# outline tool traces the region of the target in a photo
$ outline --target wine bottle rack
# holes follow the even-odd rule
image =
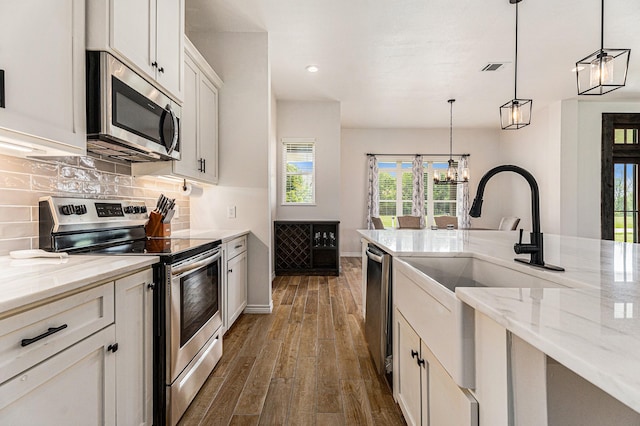
[[[277,275],[290,275],[294,274],[311,275],[339,275],[339,221],[276,221],[274,225],[275,241],[275,270]]]

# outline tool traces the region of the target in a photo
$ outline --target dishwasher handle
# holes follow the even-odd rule
[[[378,263],[382,264],[383,262],[383,257],[379,255],[374,253],[368,249],[367,248],[366,253],[367,257]]]

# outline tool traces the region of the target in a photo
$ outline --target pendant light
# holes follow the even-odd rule
[[[450,105],[450,157],[448,161],[448,166],[446,174],[442,181],[440,174],[434,171],[434,183],[446,183],[450,184],[467,183],[469,179],[469,171],[467,167],[464,167],[461,172],[462,176],[462,180],[458,180],[458,171],[454,164],[455,163],[452,157],[452,110],[455,99],[449,99],[448,102]]]
[[[509,0],[509,4],[516,4],[515,48],[514,75],[514,99],[504,104],[500,107],[501,127],[504,130],[517,130],[530,124],[531,119],[532,99],[519,99],[517,96],[517,83],[518,37],[518,4],[523,0]]]
[[[625,86],[630,55],[630,49],[604,49],[604,0],[601,0],[601,28],[600,49],[588,56],[576,62],[576,70],[578,95],[602,95]]]

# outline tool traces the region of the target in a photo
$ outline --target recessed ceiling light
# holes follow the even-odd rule
[[[307,71],[311,73],[315,73],[319,71],[319,70],[318,66],[314,65],[308,65],[306,68]]]

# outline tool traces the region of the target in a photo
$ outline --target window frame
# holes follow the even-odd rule
[[[433,174],[434,172],[433,163],[447,163],[440,158],[435,158],[423,157],[423,169],[426,185],[424,189],[425,198],[424,202],[425,210],[423,213],[427,227],[435,224],[434,215],[435,217],[435,206],[439,203],[454,203],[456,211],[458,207],[458,197],[456,191],[456,198],[449,200],[434,200],[434,189]],[[387,159],[380,159],[378,163],[379,167],[379,171],[396,172],[396,194],[395,205],[396,217],[403,214],[403,203],[408,200],[402,200],[402,173],[412,173],[411,168],[402,168],[402,163],[412,164],[412,158],[391,158]],[[395,168],[380,168],[380,163],[395,163]],[[393,201],[378,199],[378,210],[381,211],[381,201],[389,202]],[[395,228],[396,224],[394,221],[393,225]],[[411,202],[411,198],[407,201]]]
[[[281,206],[316,206],[316,171],[317,167],[316,148],[316,138],[281,138],[282,148],[282,164],[281,171],[282,175],[281,186]],[[311,145],[312,149],[312,165],[310,173],[292,173],[287,171],[288,159],[287,161],[288,147],[292,145]],[[309,176],[311,177],[311,183],[310,187],[311,195],[311,200],[307,202],[292,202],[286,200],[287,194],[287,178],[292,175]]]

